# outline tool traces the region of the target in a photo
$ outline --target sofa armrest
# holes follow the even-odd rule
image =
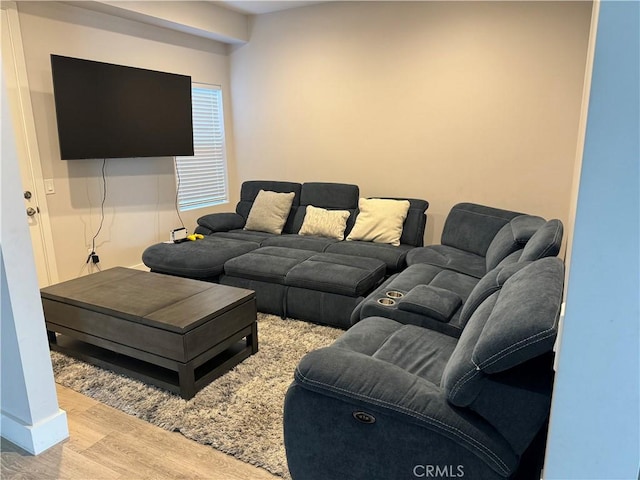
[[[441,322],[449,322],[455,313],[462,304],[462,299],[454,292],[441,288],[429,285],[417,285],[406,294],[398,303],[398,309],[426,316],[431,317]]]
[[[213,213],[200,217],[197,221],[198,225],[209,229],[211,233],[220,232],[243,228],[246,222],[244,217],[236,213]]]
[[[296,369],[294,386],[345,402],[373,413],[390,417],[399,422],[413,424],[425,429],[423,448],[427,451],[430,444],[437,445],[445,437],[469,450],[485,464],[501,476],[508,477],[517,467],[518,459],[505,439],[485,422],[463,413],[450,405],[440,387],[397,366],[370,356],[337,347],[327,347],[308,353],[301,361]]]

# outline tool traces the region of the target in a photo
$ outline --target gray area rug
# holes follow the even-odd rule
[[[283,320],[273,315],[258,314],[259,352],[245,360],[233,369],[204,388],[192,400],[186,401],[177,395],[101,368],[90,365],[57,352],[51,352],[54,372],[56,382],[94,399],[165,429],[180,432],[187,438],[215,448],[248,463],[261,467],[278,476],[289,478],[283,441],[282,414],[285,393],[292,380],[296,365],[307,352],[329,345],[342,334],[341,330],[290,319]]]

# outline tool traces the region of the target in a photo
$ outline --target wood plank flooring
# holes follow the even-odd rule
[[[264,470],[245,463],[212,448],[187,439],[178,433],[164,430],[91,399],[65,387],[56,384],[60,407],[67,412],[70,438],[37,456],[33,456],[2,438],[1,446],[1,461],[0,478],[7,480],[38,479],[98,480],[167,479],[253,480],[282,480]]]

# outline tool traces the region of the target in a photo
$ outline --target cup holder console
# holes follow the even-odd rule
[[[395,299],[401,298],[405,295],[402,292],[393,290],[391,291],[387,291],[386,293],[387,297]]]
[[[376,301],[380,304],[384,306],[390,306],[395,305],[396,301],[390,298],[382,297],[384,298],[380,298]]]

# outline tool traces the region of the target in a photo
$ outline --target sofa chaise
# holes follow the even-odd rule
[[[544,426],[549,412],[553,375],[553,349],[562,299],[564,272],[563,261],[548,256],[538,260],[517,262],[502,270],[507,277],[492,293],[473,305],[470,317],[459,338],[428,328],[381,317],[367,317],[355,324],[331,346],[311,352],[300,361],[285,399],[284,412],[284,438],[289,470],[294,480],[359,479],[380,480],[421,477],[490,480],[514,478],[524,452]]]
[[[242,184],[240,198],[234,213],[214,213],[199,218],[195,232],[205,236],[202,240],[174,244],[162,243],[150,246],[143,253],[142,258],[145,265],[155,272],[206,280],[255,290],[259,311],[348,328],[352,310],[387,277],[405,269],[407,255],[412,249],[423,246],[428,201],[417,199],[382,198],[360,199],[358,185],[315,182],[303,183],[268,181],[247,181]]]

